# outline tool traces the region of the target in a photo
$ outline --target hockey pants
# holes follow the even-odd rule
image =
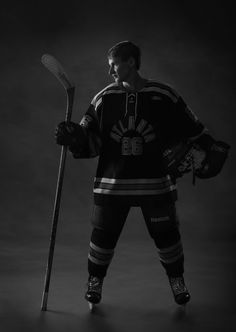
[[[88,271],[90,275],[96,276],[101,278],[105,277],[113,256],[116,245],[130,210],[130,206],[122,205],[117,205],[101,206],[95,205],[93,210],[92,221],[93,228],[89,247],[88,262]],[[174,204],[165,206],[155,206],[146,204],[140,207],[149,233],[153,239],[158,251],[160,261],[164,268],[168,276],[179,276],[183,274],[184,270],[184,257],[179,228],[179,224]]]

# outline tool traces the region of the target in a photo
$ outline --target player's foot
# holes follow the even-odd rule
[[[89,302],[89,305],[90,309],[93,309],[93,305],[96,304],[97,304],[101,301],[102,293],[103,278],[99,278],[95,276],[89,276],[87,285],[88,287],[87,291],[85,295],[85,299]]]
[[[187,303],[190,299],[190,295],[184,281],[183,275],[179,277],[169,277],[169,280],[170,284],[174,297],[176,303],[180,305],[183,305]]]

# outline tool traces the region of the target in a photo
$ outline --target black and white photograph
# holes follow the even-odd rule
[[[5,1],[1,6],[1,40],[0,139],[1,151],[0,260],[0,332],[51,332],[55,331],[112,332],[174,332],[231,332],[236,331],[235,278],[236,224],[235,189],[236,185],[235,128],[236,119],[235,90],[236,29],[234,1],[175,1],[93,0],[43,1]]]

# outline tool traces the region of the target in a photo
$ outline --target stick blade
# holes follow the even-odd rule
[[[54,75],[56,76],[56,77],[61,83],[64,87],[66,89],[72,88],[74,86],[70,80],[62,65],[60,63],[55,57],[49,54],[45,54],[41,57],[41,61],[44,66]]]

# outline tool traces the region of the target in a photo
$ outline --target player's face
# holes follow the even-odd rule
[[[111,57],[108,59],[109,67],[109,75],[110,75],[114,78],[115,82],[119,83],[124,82],[128,80],[131,74],[133,66],[131,65],[130,61],[123,61],[118,57]]]

